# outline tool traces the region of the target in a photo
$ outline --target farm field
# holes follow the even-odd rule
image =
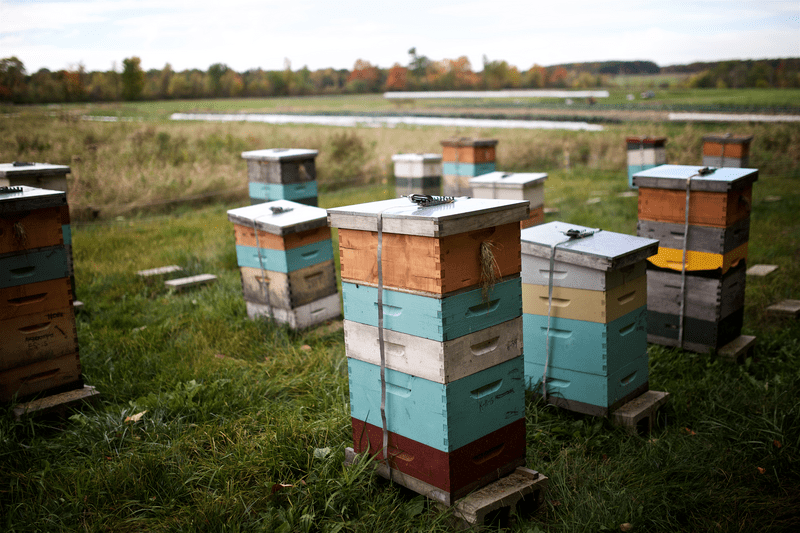
[[[0,120],[0,160],[50,161],[71,166],[70,196],[78,298],[86,304],[77,322],[84,379],[103,394],[99,402],[65,419],[14,419],[9,405],[0,419],[0,523],[5,531],[451,531],[450,513],[405,490],[378,479],[367,465],[343,468],[344,448],[351,445],[347,367],[340,321],[301,332],[246,318],[228,209],[247,204],[245,150],[282,146],[317,149],[321,208],[394,197],[391,154],[403,152],[442,152],[438,141],[454,135],[498,138],[498,170],[548,172],[544,202],[561,211],[546,218],[635,235],[637,199],[618,195],[627,190],[625,135],[666,135],[669,163],[700,164],[703,134],[725,132],[754,134],[750,161],[761,173],[754,187],[748,264],[775,263],[780,269],[766,278],[747,278],[744,333],[759,338],[752,358],[737,366],[714,357],[650,345],[650,388],[672,393],[651,435],[633,437],[603,419],[560,411],[529,395],[526,401],[527,466],[551,478],[544,504],[534,515],[512,515],[508,532],[619,531],[623,523],[638,531],[794,531],[800,528],[800,321],[766,317],[765,307],[784,298],[800,299],[800,125],[627,123],[607,125],[603,132],[495,130],[458,131],[445,128],[344,128],[247,124],[172,123],[166,119],[174,111],[234,109],[234,101],[149,103],[103,107],[20,108]],[[251,102],[249,111],[386,109],[377,96]],[[212,273],[220,278],[211,286],[179,294],[137,277],[135,271],[171,264],[183,266],[186,275]],[[78,117],[87,114],[144,117],[141,122],[89,122]],[[338,244],[334,230],[334,250],[338,268]]]

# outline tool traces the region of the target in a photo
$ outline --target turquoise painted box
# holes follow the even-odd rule
[[[0,288],[5,288],[55,279],[69,277],[67,254],[65,246],[55,246],[22,252],[0,255]]]
[[[438,383],[386,368],[386,418],[389,431],[445,452],[453,451],[523,418],[525,414],[524,362],[521,356],[446,384]],[[380,366],[348,358],[351,417],[382,428]]]
[[[62,229],[63,239],[64,245],[71,245],[71,225],[67,224],[63,225],[62,224]]]
[[[385,329],[443,342],[484,329],[521,316],[522,312],[521,278],[516,277],[495,284],[488,292],[486,302],[480,288],[459,293],[442,298],[434,298],[410,293],[383,289],[384,325]],[[378,327],[377,288],[361,284],[342,282],[342,293],[344,314],[347,319],[372,326]]]
[[[473,177],[494,172],[496,168],[495,162],[479,163],[468,163],[442,162],[442,174],[447,175],[466,176]]]
[[[547,391],[547,401],[556,405],[574,411],[599,416],[605,416],[611,411],[647,391],[649,387],[648,357],[646,351],[631,362],[607,376],[548,366]],[[529,389],[537,393],[542,394],[541,384],[544,370],[543,364],[526,359],[525,364],[526,383]]]
[[[294,201],[318,196],[317,181],[304,182],[288,184],[265,183],[253,182],[249,182],[249,196],[252,198],[268,200],[272,201],[277,200],[290,200]]]
[[[259,248],[252,246],[236,245],[236,249],[238,266],[254,268],[287,273],[334,259],[333,258],[332,243],[331,239],[327,239],[288,250],[278,250],[263,248]]]
[[[645,305],[609,323],[601,323],[555,317],[550,319],[548,368],[557,368],[607,376],[613,374],[646,352],[647,348],[647,306]],[[548,317],[544,315],[536,315],[523,313],[523,344],[526,363],[544,365],[546,353],[545,339],[547,335]]]

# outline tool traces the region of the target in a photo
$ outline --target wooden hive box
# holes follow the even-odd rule
[[[688,233],[687,250],[720,255],[726,254],[747,243],[749,239],[750,219],[749,216],[727,227],[723,228],[708,226],[690,225]],[[685,231],[684,224],[679,223],[659,222],[647,220],[639,220],[637,226],[637,236],[658,240],[660,247],[683,250]]]
[[[305,205],[316,206],[318,201],[318,194],[316,181],[288,184],[279,184],[251,182],[249,185],[249,196],[253,205],[276,200],[288,200]]]
[[[44,163],[27,163],[16,162],[0,164],[0,187],[7,186],[25,186],[67,192],[67,176],[71,171],[69,166]]]
[[[450,452],[446,452],[424,444],[394,432],[388,433],[388,447],[389,463],[394,470],[433,487],[444,494],[438,498],[452,503],[488,483],[506,475],[525,463],[525,420],[521,418],[481,438],[468,443]],[[382,460],[382,426],[363,422],[356,418],[351,418],[355,453],[368,453],[377,460]]]
[[[353,206],[329,209],[328,218],[331,226],[339,228],[339,239],[342,279],[349,282],[377,285],[377,215],[381,214],[383,231],[382,258],[384,287],[423,292],[430,296],[437,297],[482,283],[480,253],[483,242],[491,246],[497,265],[497,277],[517,275],[520,270],[519,241],[519,221],[528,218],[528,203],[521,201],[459,198],[451,203],[421,208],[404,197]]]
[[[314,317],[322,317],[326,320],[340,314],[330,231],[327,225],[327,214],[325,210],[285,200],[228,210],[228,219],[234,223],[234,233],[244,295],[248,308],[248,315],[252,317],[272,314],[277,320],[306,327],[316,322]]]
[[[521,229],[544,223],[544,182],[548,177],[546,173],[514,173],[492,172],[483,175],[471,178],[469,182],[472,190],[472,196],[477,198],[523,200],[527,200],[530,204],[530,214],[529,218],[521,222]]]
[[[240,156],[247,160],[248,170],[248,178],[250,183],[289,184],[316,181],[315,159],[318,154],[318,150],[275,148],[243,152]]]
[[[439,383],[386,368],[386,414],[388,430],[443,452],[451,452],[482,438],[524,417],[523,358],[518,357],[446,384]],[[348,357],[351,417],[381,427],[381,391],[380,366]]]
[[[684,318],[683,345],[679,341],[679,333],[680,315],[648,311],[648,342],[665,346],[680,347],[684,349],[700,353],[706,353],[724,346],[740,336],[743,323],[743,317],[744,307],[740,308],[721,320],[717,321],[700,319],[688,316]]]
[[[396,154],[391,157],[394,164],[394,174],[396,178],[412,178],[441,177],[442,173],[442,156],[437,154],[427,153],[411,153],[407,154]]]
[[[631,136],[626,138],[627,157],[628,169],[628,181],[629,187],[634,187],[632,179],[633,175],[639,172],[658,166],[666,164],[666,137]]]
[[[648,259],[650,263],[660,268],[665,268],[680,271],[684,270],[684,263],[686,271],[695,271],[720,270],[724,273],[747,258],[748,248],[748,243],[747,242],[724,254],[717,254],[688,250],[684,256],[683,249],[660,247],[658,253]]]
[[[494,163],[496,159],[496,146],[498,141],[494,139],[482,139],[454,138],[441,141],[443,149],[442,159],[443,163],[452,162],[478,164],[483,163]]]
[[[750,146],[753,136],[724,134],[724,135],[713,134],[715,135],[707,135],[703,137],[703,165],[707,166],[720,168],[724,167],[745,168],[749,166],[749,152]]]

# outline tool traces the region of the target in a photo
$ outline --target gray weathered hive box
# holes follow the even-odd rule
[[[271,183],[277,184],[296,183],[316,180],[315,158],[318,154],[318,150],[289,148],[274,148],[243,152],[241,156],[248,162],[248,178],[250,182]]]

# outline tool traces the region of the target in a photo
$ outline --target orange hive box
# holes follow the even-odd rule
[[[460,139],[451,139],[440,141],[443,148],[442,159],[443,162],[477,163],[488,163],[496,161],[496,148],[497,140],[489,139],[472,139],[462,138]]]
[[[703,156],[719,157],[723,156],[727,158],[744,158],[749,156],[749,151],[750,143],[754,136],[722,135],[708,135],[703,137]]]
[[[742,189],[736,189],[725,192],[696,191],[692,190],[690,194],[689,223],[693,225],[698,225],[725,228],[749,216],[751,211],[752,195],[752,185]],[[638,216],[640,220],[647,220],[661,222],[685,223],[686,190],[660,189],[640,187],[638,201]]]
[[[331,235],[330,229],[326,226],[322,226],[317,228],[297,233],[288,234],[281,236],[261,230],[258,231],[258,239],[253,228],[239,224],[234,224],[235,242],[238,245],[277,250],[288,250],[330,239]]]

